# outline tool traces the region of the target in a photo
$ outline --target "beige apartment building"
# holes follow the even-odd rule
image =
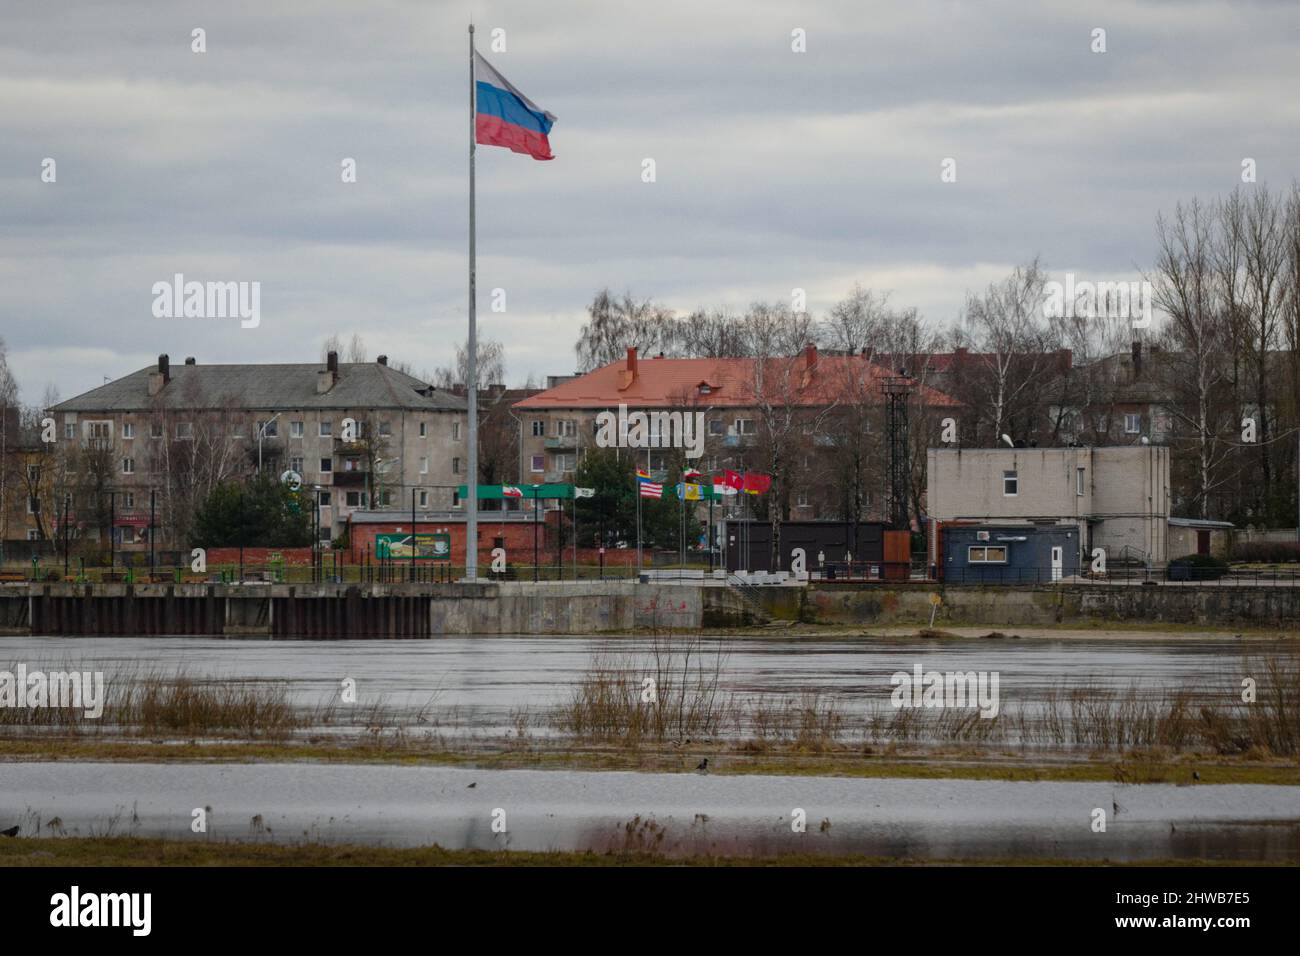
[[[366,363],[340,363],[332,351],[324,364],[203,365],[190,358],[176,367],[162,354],[157,363],[61,403],[52,409],[59,440],[48,467],[56,470],[53,510],[75,495],[70,525],[112,525],[115,544],[128,550],[146,545],[152,505],[159,546],[184,547],[181,531],[202,499],[219,481],[246,477],[260,470],[279,476],[293,471],[318,502],[322,540],[339,537],[353,513],[374,508],[445,512],[461,507],[455,488],[467,479],[466,401],[388,366],[385,355]],[[105,495],[112,516],[103,518]]]
[[[1133,445],[1129,446],[1041,448],[931,448],[928,453],[928,516],[941,523],[999,524],[1016,523],[1076,526],[1080,560],[1086,563],[1095,547],[1105,549],[1108,562],[1122,560],[1161,566],[1172,556],[1169,552],[1170,486],[1168,447]]]

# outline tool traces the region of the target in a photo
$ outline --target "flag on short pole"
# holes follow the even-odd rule
[[[595,488],[584,488],[575,486],[574,493],[575,498],[593,498],[595,495]]]
[[[523,498],[523,491],[517,486],[502,485],[502,493],[503,497],[512,498]]]
[[[554,115],[538,106],[499,73],[482,55],[475,51],[475,137],[478,144],[503,147],[539,160],[554,159],[547,136],[556,120]]]

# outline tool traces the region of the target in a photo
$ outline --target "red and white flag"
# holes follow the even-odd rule
[[[738,494],[737,489],[728,485],[723,477],[716,475],[713,479],[713,493],[715,497],[731,496]]]
[[[660,483],[656,483],[645,481],[640,482],[640,496],[644,498],[650,498],[657,499],[661,498],[664,486]]]
[[[744,479],[742,475],[736,472],[729,470],[724,470],[723,482],[726,486],[737,491],[742,490],[744,486]]]
[[[518,487],[514,486],[502,485],[502,493],[503,497],[512,498],[523,498],[523,491]]]

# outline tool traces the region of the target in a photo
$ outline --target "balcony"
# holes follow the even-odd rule
[[[336,487],[357,488],[364,488],[367,482],[369,472],[358,470],[352,471],[334,471],[332,484]]]
[[[565,450],[578,448],[578,438],[575,434],[574,436],[549,437],[545,439],[544,444],[545,449],[550,450]]]

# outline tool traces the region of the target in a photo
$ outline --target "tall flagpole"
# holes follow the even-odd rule
[[[476,99],[476,80],[474,46],[474,25],[469,23],[470,91],[469,170],[469,248],[467,378],[468,427],[467,431],[468,453],[466,543],[465,580],[471,582],[476,581],[477,565],[477,512],[478,508],[477,479],[478,450],[477,445],[477,368],[476,303],[476,230],[475,207]]]

